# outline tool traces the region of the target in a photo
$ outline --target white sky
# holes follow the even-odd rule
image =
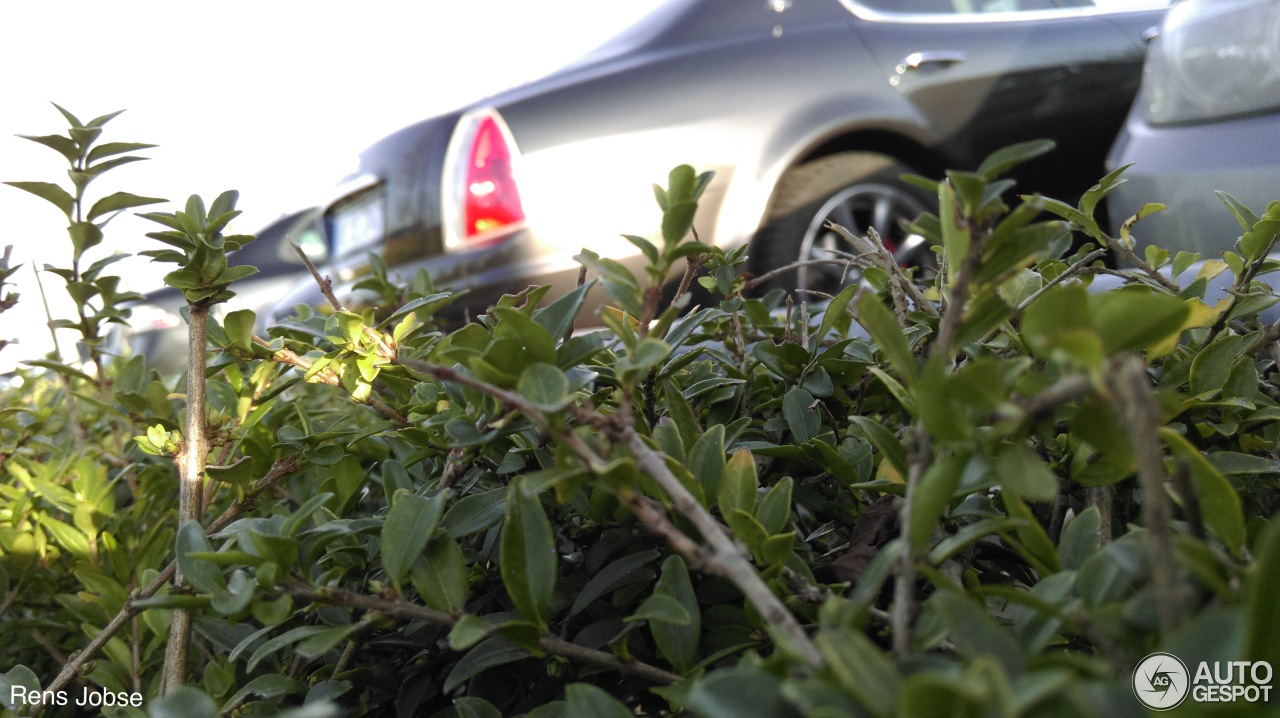
[[[0,9],[0,180],[67,183],[64,160],[50,149],[13,136],[64,133],[66,124],[49,102],[56,102],[84,120],[121,109],[128,111],[107,125],[102,140],[160,144],[145,153],[151,160],[121,167],[89,186],[90,200],[117,191],[167,198],[179,206],[194,192],[210,200],[225,189],[239,189],[243,214],[232,229],[252,233],[283,213],[322,201],[364,147],[397,128],[548,73],[582,55],[661,2],[657,0],[558,0],[547,4],[522,0],[371,0],[362,4],[289,0],[221,0],[214,2],[64,0],[7,2]],[[0,374],[12,369],[16,361],[44,355],[51,347],[32,266],[69,266],[71,248],[61,213],[43,200],[13,188],[0,185],[0,247],[14,245],[19,306],[0,315],[0,337],[21,341],[0,351]],[[143,235],[159,226],[123,215],[108,225],[104,246],[90,253],[90,261],[116,249],[133,252],[161,246]],[[112,265],[135,290],[156,289],[165,270],[143,258]],[[57,276],[41,274],[56,316],[72,316]],[[173,211],[172,203],[144,210]]]

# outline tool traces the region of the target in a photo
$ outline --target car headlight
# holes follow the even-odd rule
[[[1143,83],[1143,114],[1151,124],[1170,124],[1218,119],[1280,109],[1280,0],[1188,0],[1171,8],[1165,20],[1161,34],[1154,40],[1147,59]]]

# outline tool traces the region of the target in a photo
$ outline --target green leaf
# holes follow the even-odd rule
[[[685,700],[685,706],[700,718],[743,718],[747,716],[768,716],[772,718],[800,718],[800,714],[785,700],[782,690],[782,681],[776,677],[759,669],[755,670],[736,668],[715,671],[696,682]]]
[[[509,338],[525,348],[529,362],[556,363],[556,355],[555,340],[546,329],[521,311],[507,307],[495,307],[492,311],[499,321],[494,330],[495,339]]]
[[[14,689],[20,689],[26,692],[39,691],[41,687],[39,679],[34,672],[24,665],[19,664],[15,666],[6,673],[0,674],[0,705],[14,711],[25,707],[26,702],[12,701]]]
[[[687,467],[702,487],[704,497],[716,497],[720,489],[726,467],[725,448],[724,444],[725,436],[723,425],[717,424],[709,429],[695,441],[688,455]]]
[[[1101,548],[1101,515],[1095,507],[1089,507],[1072,519],[1063,530],[1058,549],[1062,566],[1066,570],[1077,570],[1093,555]]]
[[[236,570],[228,581],[227,591],[216,591],[212,598],[211,605],[214,610],[228,617],[233,617],[247,610],[256,594],[255,583],[244,570]]]
[[[1229,334],[1223,334],[1196,353],[1191,363],[1189,378],[1189,388],[1192,396],[1200,396],[1206,394],[1215,394],[1221,391],[1227,383],[1237,358],[1244,347],[1243,337]]]
[[[490,528],[498,524],[504,516],[507,488],[501,487],[464,497],[451,506],[445,514],[442,524],[444,529],[456,540]]]
[[[779,377],[788,381],[795,381],[810,362],[810,354],[805,348],[794,342],[788,341],[776,345],[769,341],[762,341],[752,346],[752,354],[754,358]]]
[[[250,351],[253,344],[252,339],[254,326],[256,322],[256,315],[252,310],[244,309],[228,313],[223,321],[224,329],[232,346],[243,351]]]
[[[189,685],[179,685],[164,696],[148,704],[148,715],[152,718],[218,718],[219,714],[218,708],[212,699],[202,691]]]
[[[1042,198],[1045,210],[1057,216],[1067,220],[1078,226],[1091,237],[1099,238],[1102,233],[1097,221],[1073,207],[1063,202],[1052,199]],[[1024,200],[1030,199],[1024,196]]]
[[[663,238],[666,247],[672,248],[690,231],[698,203],[690,201],[684,201],[668,205],[664,212],[661,226]]]
[[[685,563],[681,557],[674,555],[667,558],[662,565],[661,575],[654,589],[654,595],[661,595],[674,600],[681,605],[690,618],[688,625],[681,625],[662,622],[650,622],[649,627],[659,652],[677,673],[685,674],[697,665],[699,655],[698,646],[701,633],[701,613]]]
[[[1133,291],[1119,290],[1089,295],[1089,312],[1093,326],[1102,338],[1105,352],[1109,355],[1130,351],[1146,350],[1180,332],[1189,314],[1190,308],[1176,296],[1140,287]],[[1142,321],[1135,321],[1138,316]]]
[[[470,696],[464,696],[453,699],[453,708],[456,712],[456,718],[502,718],[502,713],[491,703],[483,698]]]
[[[33,136],[21,134],[16,137],[29,140],[53,149],[63,156],[70,164],[74,164],[79,157],[80,153],[79,149],[74,141],[67,137],[59,135]]]
[[[566,698],[565,713],[570,716],[579,716],[595,718],[635,718],[635,713],[602,689],[593,685],[585,683],[576,683],[568,685],[565,689]]]
[[[794,480],[788,476],[778,481],[766,494],[755,511],[755,516],[770,535],[780,534],[789,524]]]
[[[550,337],[557,340],[569,333],[573,327],[589,292],[596,284],[592,282],[587,282],[564,295],[547,306],[535,312],[534,320],[546,330]]]
[[[423,552],[444,512],[446,492],[441,492],[428,499],[408,492],[398,495],[387,516],[381,535],[381,553],[384,571],[388,579],[398,588]]]
[[[821,322],[817,331],[811,335],[808,348],[810,352],[816,351],[819,344],[825,339],[838,322],[850,316],[848,306],[857,296],[861,290],[860,284],[852,283],[836,294],[828,303],[823,313]]]
[[[238,705],[250,696],[272,699],[287,695],[300,694],[305,693],[305,686],[298,681],[280,674],[266,674],[253,679],[246,684],[226,701],[226,705]]]
[[[472,614],[462,614],[454,624],[448,636],[448,641],[451,648],[456,651],[465,651],[482,641],[491,633],[493,626],[486,621]]]
[[[461,658],[444,681],[443,692],[448,693],[472,678],[487,670],[527,658],[529,654],[521,648],[501,639],[489,638],[477,645]]]
[[[754,512],[757,497],[758,481],[755,460],[750,451],[746,449],[739,449],[730,458],[726,464],[717,496],[720,511],[727,516],[732,510],[737,509],[749,514]]]
[[[656,574],[652,570],[642,568],[660,556],[657,550],[648,550],[627,555],[604,566],[581,588],[568,614],[570,618],[589,608],[596,600],[624,586],[653,578]]]
[[[1057,496],[1059,489],[1057,478],[1036,452],[1019,441],[1004,449],[996,458],[994,464],[997,479],[1004,490],[1013,492],[1027,501],[1044,502],[1051,501]]]
[[[967,456],[951,456],[934,463],[925,471],[915,491],[911,509],[911,524],[910,539],[913,546],[917,549],[923,548],[927,543],[938,520],[950,503],[952,495],[958,487],[965,466],[968,460]]]
[[[253,547],[265,561],[278,563],[282,569],[288,570],[297,560],[299,549],[299,543],[296,539],[268,534],[252,529],[247,529],[247,534]]]
[[[814,398],[809,392],[799,387],[795,387],[788,391],[783,400],[783,415],[788,427],[798,444],[804,443],[814,438],[820,433],[822,426],[822,420]]]
[[[140,196],[124,192],[117,192],[99,199],[88,212],[87,218],[90,222],[102,215],[135,207],[165,202],[163,198],[155,198]]]
[[[1246,232],[1250,231],[1260,218],[1255,213],[1229,193],[1222,191],[1215,191],[1215,193],[1227,208],[1241,226],[1242,230]]]
[[[1001,499],[1010,518],[1021,520],[1014,531],[1024,550],[1019,552],[1042,572],[1059,572],[1061,568],[1056,548],[1049,539],[1045,531],[1019,496],[1011,492],[1002,492]]]
[[[1053,150],[1056,145],[1052,140],[1039,139],[1006,146],[992,153],[978,167],[977,174],[981,175],[985,180],[990,181],[1004,174],[1014,167],[1041,156]]]
[[[664,341],[651,337],[646,337],[635,348],[631,353],[620,362],[619,369],[623,374],[643,374],[659,364],[670,354],[670,348]]]
[[[180,526],[176,540],[176,556],[179,570],[185,580],[202,593],[213,593],[219,590],[225,590],[226,585],[221,573],[213,563],[192,558],[190,554],[196,552],[212,552],[213,548],[208,540],[200,523],[189,519]]]
[[[1205,525],[1221,540],[1234,555],[1239,556],[1243,550],[1246,536],[1243,510],[1240,499],[1226,478],[1205,458],[1203,454],[1184,437],[1168,427],[1159,429],[1161,437],[1179,458],[1187,463],[1198,497]]]
[[[101,243],[103,236],[101,228],[90,222],[76,222],[68,227],[68,233],[72,242],[76,258],[89,249]]]
[[[566,406],[570,400],[570,385],[567,376],[555,365],[541,362],[537,362],[526,368],[521,375],[516,390],[536,408],[551,412],[558,411]]]
[[[307,659],[320,657],[339,646],[349,637],[361,628],[360,624],[353,624],[345,626],[331,627],[314,633],[298,643],[294,650],[300,656]]]
[[[1280,602],[1275,600],[1276,587],[1280,585],[1280,521],[1273,518],[1256,542],[1254,569],[1248,579],[1245,599],[1246,635],[1246,649],[1244,658],[1254,661],[1268,661],[1272,667],[1280,665],[1280,643],[1275,639],[1280,633]]]
[[[894,665],[863,633],[841,627],[822,631],[817,635],[815,642],[841,686],[852,695],[872,716],[892,716],[902,678]]]
[[[863,416],[851,416],[850,420],[860,428],[862,432],[871,443],[893,467],[898,474],[903,477],[907,476],[906,451],[902,444],[891,431],[874,419]]]
[[[938,565],[968,546],[981,539],[994,534],[1015,529],[1024,524],[1022,520],[1011,518],[986,518],[967,525],[941,541],[931,549],[928,555],[928,559],[931,564]]]
[[[996,660],[1010,676],[1021,672],[1026,659],[1020,646],[1009,630],[999,626],[991,616],[968,597],[952,591],[940,591],[928,600],[936,605],[945,617],[959,652],[971,660],[981,656],[988,656]]]
[[[70,553],[80,559],[89,559],[90,557],[88,537],[79,529],[46,515],[40,515],[39,523],[54,539],[57,544]]]
[[[226,268],[217,274],[215,282],[220,286],[225,286],[253,275],[257,274],[259,270],[255,267],[246,265],[241,265]]]
[[[646,621],[664,623],[680,626],[688,626],[692,621],[692,617],[682,604],[672,597],[659,594],[653,594],[641,604],[632,615],[623,620],[627,622]]]
[[[157,145],[143,143],[121,142],[108,142],[96,146],[91,149],[86,158],[87,162],[90,164],[107,157],[157,147]]]
[[[269,657],[273,654],[312,636],[324,634],[332,629],[327,626],[299,626],[266,641],[256,649],[246,664],[246,670],[253,671],[261,661]]]
[[[44,199],[54,205],[70,220],[74,208],[75,200],[66,190],[55,184],[44,182],[5,182],[3,183],[25,191]]]
[[[967,221],[962,222],[963,209],[955,187],[949,179],[939,185],[939,209],[938,216],[941,224],[942,240],[949,284],[953,285],[960,273],[960,268],[968,255],[971,244],[971,231]]]
[[[458,543],[448,536],[436,536],[427,545],[425,553],[413,566],[411,578],[414,586],[425,603],[430,607],[444,612],[457,613],[464,608],[468,590],[468,571],[463,552]]]
[[[518,481],[513,483],[506,502],[506,517],[500,547],[500,565],[502,580],[512,601],[523,616],[545,629],[554,595],[558,561],[553,530],[537,496],[530,496],[520,489],[522,483]]]
[[[892,314],[873,293],[865,293],[856,300],[857,320],[866,330],[905,383],[909,385],[916,375],[915,361],[905,334]]]

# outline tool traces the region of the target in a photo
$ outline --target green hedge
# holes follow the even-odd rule
[[[68,113],[68,135],[33,138],[67,157],[76,186],[12,183],[61,207],[72,221],[72,264],[58,272],[82,309],[63,325],[88,347],[88,368],[36,361],[0,408],[0,633],[0,703],[27,713],[12,688],[78,698],[84,688],[146,699],[147,707],[111,707],[106,715],[742,716],[1143,715],[1131,681],[1142,657],[1165,650],[1194,670],[1200,661],[1280,661],[1278,506],[1276,328],[1256,318],[1277,296],[1258,279],[1280,267],[1267,257],[1280,227],[1280,202],[1260,217],[1230,201],[1244,235],[1184,286],[1167,279],[1201,258],[1149,250],[1139,259],[1130,236],[1107,237],[1092,212],[1120,173],[1105,178],[1074,207],[1037,196],[1014,197],[1002,173],[1050,147],[1038,142],[1001,150],[976,171],[916,182],[938,193],[940,211],[915,225],[941,251],[936,272],[902,271],[873,237],[854,237],[844,258],[866,281],[830,297],[756,293],[743,250],[727,253],[688,239],[706,176],[680,166],[657,193],[665,221],[651,239],[630,237],[650,261],[643,277],[584,249],[587,283],[563,297],[535,288],[506,298],[476,322],[447,332],[433,318],[452,298],[421,275],[398,287],[378,260],[364,285],[382,296],[380,308],[306,310],[256,338],[251,312],[205,319],[233,288],[224,253],[250,239],[220,235],[234,214],[235,194],[151,217],[165,226],[155,258],[180,265],[171,275],[214,348],[181,380],[159,376],[139,356],[106,360],[104,325],[128,318],[107,261],[79,266],[111,212],[156,201],[119,192],[88,205],[83,186],[138,143],[96,143],[108,116],[84,124]],[[599,333],[572,332],[594,285],[608,295]],[[1231,293],[1205,301],[1207,279],[1229,273]],[[1120,275],[1119,289],[1088,291],[1100,273]],[[1094,242],[1130,269],[1109,270]],[[702,285],[704,307],[689,307],[692,282]],[[681,288],[669,307],[660,298],[672,282]],[[1265,703],[1219,705],[1233,715]],[[75,706],[53,706],[45,715],[77,715]]]

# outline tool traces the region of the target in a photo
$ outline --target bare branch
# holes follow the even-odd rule
[[[1180,287],[1173,281],[1166,277],[1142,259],[1127,245],[1116,238],[1104,234],[1103,237],[1109,249],[1121,258],[1125,262],[1132,265],[1163,288],[1175,294],[1181,291]]]
[[[411,603],[399,598],[389,599],[354,593],[338,588],[317,588],[310,586],[292,585],[284,588],[290,595],[300,600],[372,611],[401,620],[417,620],[444,626],[452,626],[457,620],[448,613]],[[540,647],[546,652],[588,664],[605,668],[661,685],[667,685],[683,681],[682,677],[659,668],[639,661],[625,661],[612,654],[592,649],[549,635],[544,635],[539,640]]]
[[[1183,599],[1182,586],[1177,577],[1171,525],[1172,509],[1164,486],[1166,477],[1159,431],[1161,413],[1148,376],[1145,362],[1138,354],[1118,357],[1108,375],[1115,396],[1114,407],[1126,427],[1135,452],[1138,478],[1143,491],[1142,504],[1143,522],[1147,531],[1151,561],[1152,579],[1162,635],[1169,636],[1179,623]]]

